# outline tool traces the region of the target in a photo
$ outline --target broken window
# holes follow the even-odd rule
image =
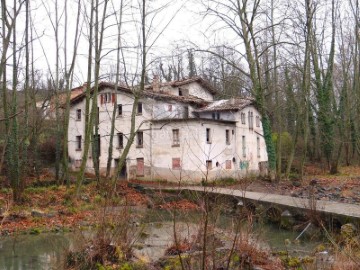
[[[180,158],[172,158],[172,169],[175,170],[179,170],[181,169],[181,165]]]
[[[123,133],[118,133],[117,136],[118,140],[118,144],[117,148],[120,149],[124,148],[123,147]]]
[[[219,120],[220,120],[220,113],[218,111],[216,114],[216,119]]]
[[[80,135],[81,136],[76,136],[76,150],[78,151],[82,149],[82,136]]]
[[[137,134],[137,147],[139,147],[139,148],[143,147],[143,133],[142,131],[138,131]]]
[[[178,146],[180,145],[179,134],[179,129],[174,129],[172,130],[173,136],[173,146]]]
[[[142,108],[143,110],[142,106],[142,103],[140,102],[138,102],[137,107],[137,114],[140,115],[142,114]]]
[[[81,121],[81,109],[77,109],[76,114],[76,119],[77,121]]]
[[[210,128],[206,128],[206,143],[211,144],[211,129]]]
[[[229,145],[230,143],[230,133],[228,129],[226,129],[225,134],[226,140],[226,144]]]
[[[117,114],[118,116],[122,116],[123,113],[122,108],[122,104],[118,104],[117,107]]]
[[[213,111],[212,115],[212,119],[215,119],[216,117],[216,115]]]
[[[212,168],[212,160],[206,160],[206,168],[207,170],[211,170]]]

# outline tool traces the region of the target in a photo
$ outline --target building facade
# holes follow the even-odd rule
[[[229,177],[236,178],[243,177],[248,174],[265,174],[267,165],[267,155],[261,122],[261,116],[253,104],[252,100],[244,99],[214,100],[215,90],[203,79],[198,77],[190,79],[161,84],[155,79],[152,84],[146,87],[136,108],[136,133],[135,140],[126,158],[126,163],[120,176],[129,179],[139,178],[144,179],[194,182],[204,180],[211,180]],[[111,125],[111,119],[115,108],[115,129],[112,150],[112,171],[115,167],[130,135],[131,117],[134,101],[134,96],[130,89],[107,83],[100,83],[97,99],[98,106],[99,148],[99,162],[100,172],[105,173],[109,150]],[[83,142],[85,127],[84,115],[85,109],[85,93],[71,100],[70,120],[68,133],[69,137],[69,156],[73,170],[79,169],[83,153]],[[87,162],[87,171],[93,171],[93,162],[90,150]]]

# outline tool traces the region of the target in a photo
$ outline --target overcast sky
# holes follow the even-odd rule
[[[149,1],[149,10],[157,9],[160,5],[168,4],[168,6],[159,12],[150,14],[148,18],[148,23],[152,22],[152,27],[149,31],[149,39],[148,44],[154,44],[149,53],[148,61],[171,55],[174,48],[178,45],[184,48],[199,46],[203,48],[206,47],[216,39],[223,39],[216,35],[212,35],[213,31],[207,31],[211,20],[210,18],[204,18],[201,14],[202,5],[197,0],[188,0],[174,1],[159,0],[155,1]],[[52,25],[55,21],[55,0],[36,0],[31,2],[32,8],[35,61],[36,68],[42,70],[43,73],[48,73],[48,66],[54,73],[56,52],[55,47],[55,37]],[[125,0],[124,15],[123,17],[124,23],[122,34],[123,40],[123,45],[127,47],[136,47],[138,44],[138,38],[140,27],[139,21],[140,17],[138,6],[138,0]],[[89,13],[89,0],[82,0],[82,33],[78,53],[74,85],[83,83],[86,79],[88,48],[87,37],[88,23],[86,18],[85,7]],[[109,72],[112,67],[113,70],[116,63],[116,53],[110,51],[116,49],[117,29],[114,25],[115,21],[113,14],[107,20],[107,28],[105,33],[104,48],[102,66],[101,70],[103,75]],[[75,0],[68,0],[69,10],[69,18],[67,35],[68,41],[68,63],[70,63],[71,54],[75,28],[76,9]],[[63,52],[64,40],[63,15],[62,10],[63,2],[59,0],[58,15],[61,18],[59,36],[61,51],[60,50],[61,66],[63,66]],[[133,49],[125,50],[125,56],[127,60],[127,64],[132,67],[137,67],[139,51]],[[120,4],[120,0],[114,0],[107,6],[108,13],[113,13],[114,7],[117,11]],[[22,31],[20,26],[18,32]],[[150,70],[149,75],[153,75]]]

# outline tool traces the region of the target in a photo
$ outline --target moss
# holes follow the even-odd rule
[[[326,249],[325,245],[321,244],[319,244],[315,249],[316,252],[321,252],[326,250]]]
[[[314,257],[306,256],[302,258],[301,261],[303,264],[312,264],[315,260],[315,258]]]
[[[29,233],[29,234],[33,235],[37,235],[41,233],[43,231],[39,228],[32,228]]]
[[[290,267],[299,267],[301,264],[301,260],[297,257],[290,257],[287,264]]]

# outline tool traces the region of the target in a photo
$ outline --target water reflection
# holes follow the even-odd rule
[[[64,269],[63,258],[64,251],[71,247],[71,243],[69,240],[69,235],[46,233],[47,234],[33,235],[23,235],[8,237],[0,237],[0,269],[13,270],[32,270]]]

